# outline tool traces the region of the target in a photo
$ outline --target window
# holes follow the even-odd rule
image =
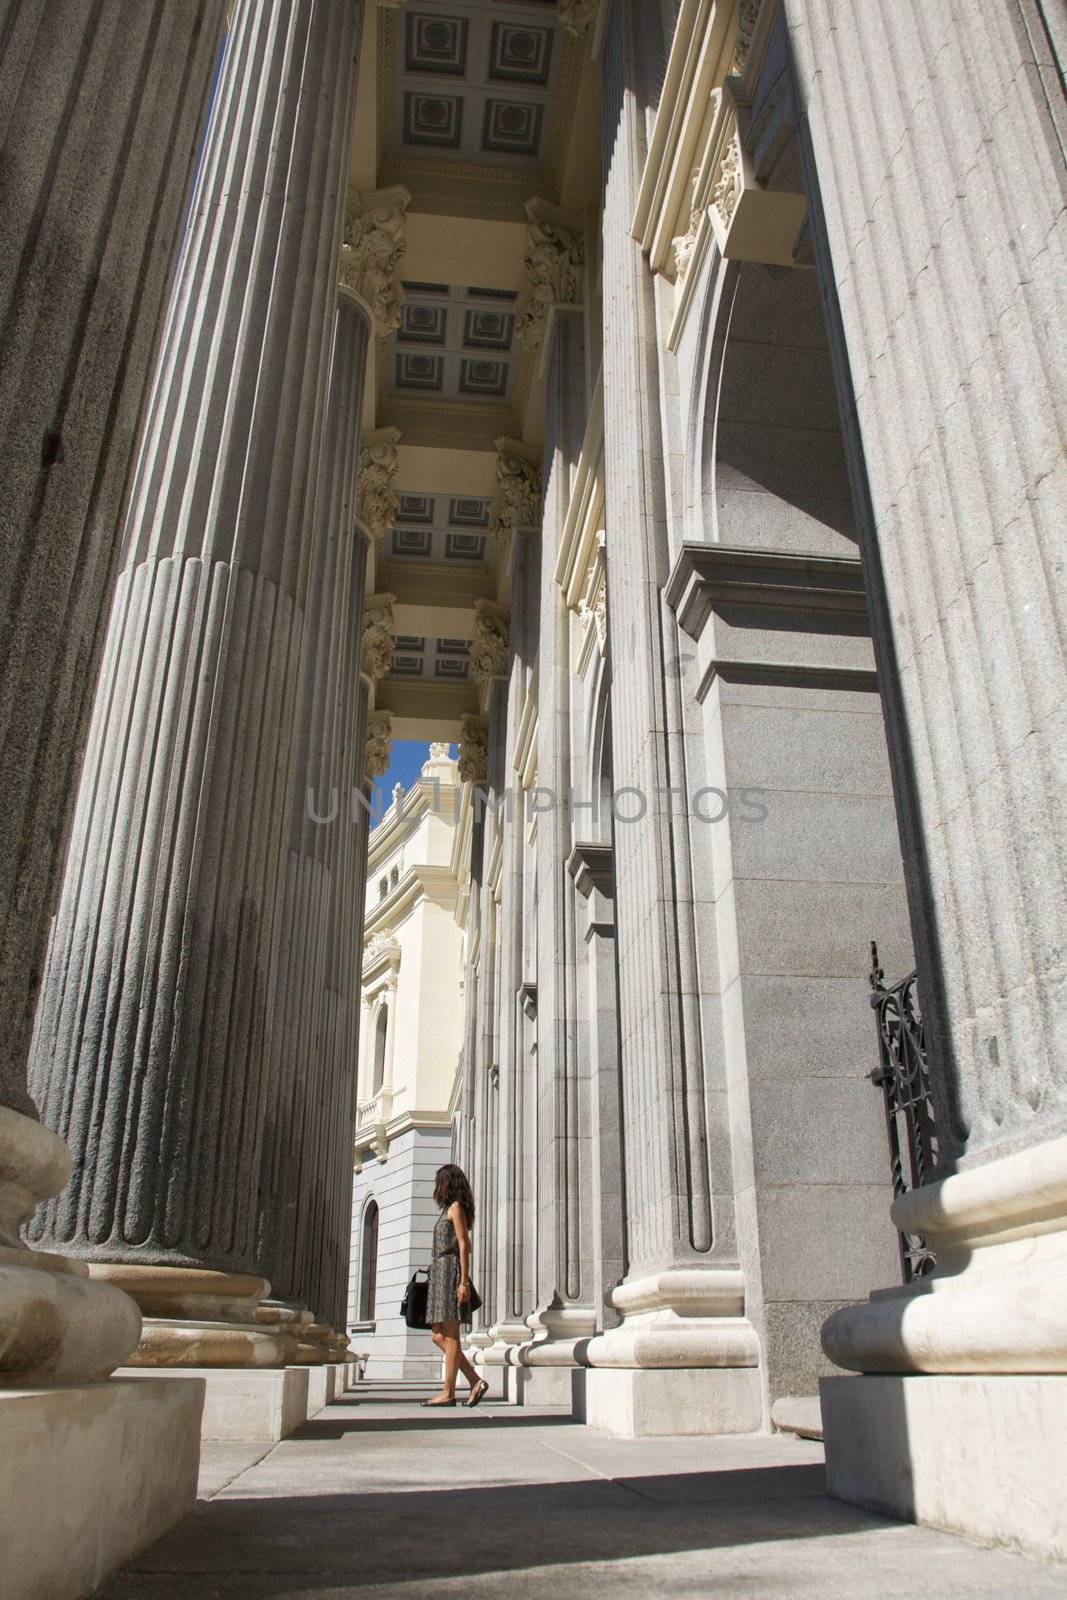
[[[374,1321],[375,1310],[378,1244],[379,1210],[376,1201],[370,1200],[363,1216],[360,1284],[358,1310],[358,1319],[361,1323]]]
[[[379,898],[384,899],[387,895],[389,891],[388,877],[382,877],[379,881],[378,890],[379,888]]]
[[[399,869],[398,865],[394,865],[391,872],[391,886],[394,887],[397,885],[399,877]]]
[[[385,1066],[386,1044],[388,1025],[388,1006],[383,1002],[380,1006],[376,1017],[373,1067],[372,1094],[377,1094],[383,1086]]]

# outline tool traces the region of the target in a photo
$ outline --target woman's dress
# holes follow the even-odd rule
[[[453,1223],[446,1213],[442,1213],[435,1224],[433,1236],[433,1257],[430,1268],[427,1309],[428,1324],[453,1321],[470,1326],[472,1322],[472,1313],[469,1300],[463,1304],[457,1303],[456,1294],[461,1280],[461,1272],[458,1241]]]

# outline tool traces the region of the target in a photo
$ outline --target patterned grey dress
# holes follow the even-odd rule
[[[453,1223],[443,1211],[435,1224],[433,1236],[433,1258],[431,1263],[428,1288],[427,1323],[454,1321],[470,1326],[473,1322],[470,1302],[459,1304],[456,1297],[461,1275],[458,1241]]]

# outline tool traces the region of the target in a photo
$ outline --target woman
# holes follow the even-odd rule
[[[421,1402],[425,1406],[456,1406],[455,1388],[458,1370],[462,1370],[471,1388],[466,1405],[474,1408],[489,1390],[462,1351],[460,1343],[460,1323],[470,1328],[472,1320],[471,1237],[475,1211],[472,1191],[463,1170],[452,1163],[437,1170],[433,1197],[441,1212],[434,1229],[433,1252],[428,1289],[427,1316],[432,1326],[432,1340],[444,1354],[444,1382],[440,1396]]]

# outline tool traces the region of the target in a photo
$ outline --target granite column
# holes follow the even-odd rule
[[[204,146],[201,171],[163,336],[124,528],[122,568],[110,620],[64,883],[36,1024],[30,1076],[45,1120],[71,1144],[76,1179],[41,1219],[39,1236],[93,1262],[93,1274],[128,1286],[149,1318],[137,1359],[148,1364],[270,1365],[287,1359],[292,1344],[254,1321],[263,1293],[258,1190],[268,1107],[274,1099],[273,1000],[279,967],[282,894],[316,536],[315,503],[333,324],[361,7],[300,0],[282,9],[262,0],[237,4]]]
[[[122,500],[221,29],[223,0],[175,5],[110,0],[89,9],[42,0],[0,7],[0,92],[5,200],[0,217],[0,469],[6,530],[0,562],[0,811],[7,843],[0,862],[0,1382],[33,1383],[103,1376],[135,1346],[140,1323],[135,1307],[110,1287],[91,1284],[84,1267],[58,1255],[27,1252],[19,1234],[37,1204],[66,1185],[72,1161],[60,1138],[41,1123],[26,1089],[26,1064],[49,915],[54,910],[118,553]]]

